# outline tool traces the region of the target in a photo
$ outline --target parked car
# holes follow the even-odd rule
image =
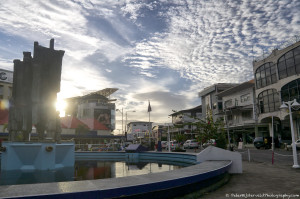
[[[204,149],[205,148],[209,146],[216,146],[216,142],[215,139],[211,139],[202,145]]]
[[[184,149],[189,148],[187,149],[194,148],[199,148],[199,143],[195,140],[186,140],[186,141],[183,145],[183,147]]]
[[[296,147],[298,149],[300,149],[300,139],[299,139],[295,141]],[[292,143],[292,145],[293,145],[293,144]]]
[[[168,142],[166,141],[161,141],[161,147],[164,149],[166,149],[167,145]]]
[[[272,145],[272,141],[271,137],[256,137],[253,142],[254,146],[258,149],[262,148],[263,146],[266,149],[270,149]]]
[[[296,147],[298,149],[300,149],[300,139],[299,139],[295,141]],[[293,142],[291,145],[287,145],[287,150],[291,150],[293,145]]]
[[[170,141],[170,148],[171,150],[175,150],[175,148],[179,146],[178,142],[176,141]],[[167,145],[166,149],[168,150],[168,142]]]

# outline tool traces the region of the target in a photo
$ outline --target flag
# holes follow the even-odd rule
[[[150,102],[149,100],[148,111],[149,112],[151,112],[152,111],[150,103]]]

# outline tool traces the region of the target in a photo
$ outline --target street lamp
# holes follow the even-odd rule
[[[225,117],[227,129],[228,144],[228,149],[231,149],[230,137],[229,130],[229,125],[228,116],[225,110]]]
[[[283,102],[283,103],[280,107],[280,109],[285,110],[289,109],[290,124],[292,140],[293,159],[294,163],[293,168],[300,168],[299,163],[298,165],[297,154],[295,142],[294,128],[293,123],[291,108],[298,110],[300,108],[300,104],[294,99],[293,101]]]
[[[168,143],[168,152],[170,152],[170,132],[169,123],[165,123],[165,127],[167,124],[168,128],[167,133],[168,134],[167,141],[168,139],[167,145]]]
[[[121,112],[122,116],[122,136],[124,134],[123,127],[123,107],[122,110],[118,109],[115,110]]]
[[[126,125],[125,128],[125,132],[129,133],[126,131],[128,130],[127,127],[127,113],[130,112],[137,112],[134,110],[132,111],[126,111],[125,115],[126,119],[125,124]]]

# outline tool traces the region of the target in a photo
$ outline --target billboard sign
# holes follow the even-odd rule
[[[99,122],[104,125],[109,129],[111,129],[112,125],[111,124],[111,110],[109,109],[95,109],[94,112],[94,118]]]
[[[12,71],[8,71],[6,70],[0,69],[0,82],[14,83],[13,82],[13,73]]]

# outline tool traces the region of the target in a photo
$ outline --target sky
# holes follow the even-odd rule
[[[66,51],[63,60],[60,98],[65,98],[82,95],[106,88],[119,88],[110,98],[116,99],[116,109],[123,109],[124,117],[127,111],[128,121],[149,121],[149,116],[147,111],[149,99],[152,109],[150,120],[156,123],[171,123],[169,116],[175,110],[180,110],[192,108],[201,104],[198,94],[203,89],[216,83],[240,83],[253,79],[252,61],[259,57],[266,56],[274,49],[284,45],[296,38],[300,38],[300,0],[294,0],[178,0],[136,1],[126,0],[45,0],[41,1],[27,0],[0,0],[0,68],[4,69],[13,70],[13,59],[22,59],[24,51],[33,51],[33,41],[38,41],[40,45],[48,47],[50,38],[55,38],[55,49]],[[117,130],[121,128],[121,112],[116,112]]]

